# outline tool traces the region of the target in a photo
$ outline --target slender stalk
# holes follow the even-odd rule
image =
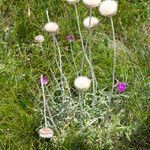
[[[66,84],[66,86],[68,89],[68,91],[71,97],[71,92],[69,86],[69,85],[65,76],[63,72],[62,71],[62,75]],[[54,51],[55,55],[56,64],[59,69],[59,70],[61,73],[60,68],[60,67],[58,63],[57,56],[56,52]],[[56,50],[56,43],[53,37],[53,42],[54,48],[55,51]]]
[[[59,88],[60,86],[60,85],[57,80],[53,70],[51,68],[48,61],[45,56],[44,49],[43,51],[43,47],[44,46],[40,45],[40,49],[44,60],[45,57],[45,62],[46,62],[48,67],[49,67],[50,70],[54,80],[56,83]],[[57,63],[57,58],[56,61]],[[54,49],[55,49],[55,48],[54,47]]]
[[[43,80],[43,75],[41,75],[41,83],[42,93],[44,105],[44,115],[45,125],[46,129],[48,125],[47,126],[47,122],[46,109],[46,101],[44,89]]]
[[[83,124],[83,104],[82,106],[83,98],[83,93],[82,92],[80,93],[79,91],[79,100],[80,114],[80,130],[82,134]]]
[[[92,59],[92,55],[91,44],[92,30],[90,30],[89,33],[89,38],[90,36],[89,41],[89,49],[88,47],[89,51],[89,59],[91,66],[91,72],[92,78],[93,92],[93,101],[92,105],[94,106],[95,102],[96,104],[96,99],[97,87],[97,83],[94,71],[93,66]]]
[[[80,72],[81,76],[82,76],[85,64],[85,54],[83,54],[82,59],[81,70],[81,74]],[[89,36],[88,34],[86,41],[85,48],[85,52],[86,54],[86,50],[88,46],[88,42],[90,37]]]
[[[73,61],[75,69],[76,74],[78,77],[78,71],[74,57],[73,51],[72,42],[68,42],[70,43],[70,48]]]
[[[48,103],[47,104],[47,110],[49,114],[51,121],[56,131],[59,133],[59,132],[55,123],[52,116]]]
[[[59,44],[55,35],[53,37],[54,47],[55,49],[55,43],[58,49],[59,56],[59,60],[60,66],[59,65],[60,75],[61,85],[63,97],[64,100],[64,90],[63,79],[63,75],[66,82],[65,76],[63,74],[62,69],[62,65],[61,54]],[[50,22],[50,20],[48,10],[46,10],[46,14],[48,22]],[[57,57],[55,54],[56,60],[56,65],[58,62],[57,61]],[[69,88],[68,84],[69,83],[66,83],[67,85]],[[69,89],[68,87],[69,92],[70,93],[71,93]]]
[[[87,54],[86,50],[87,52],[88,43],[89,45],[89,58],[88,62],[90,67],[92,77],[93,87],[93,98],[94,96],[93,102],[93,106],[95,104],[96,100],[96,92],[97,86],[96,77],[95,76],[93,67],[92,62],[92,52],[90,47],[92,34],[92,29],[89,29],[88,38],[87,36],[86,44],[84,48],[85,48],[84,51],[85,49],[85,53],[82,58],[81,74],[82,76],[82,72],[84,68],[84,64],[85,58]],[[90,13],[89,28],[91,25],[92,12],[92,8],[90,8]]]
[[[81,44],[83,52],[85,52],[84,44],[83,39],[83,38],[80,26],[80,20],[78,12],[77,5],[75,3],[74,7],[75,5],[75,10],[76,14],[77,24],[78,28],[81,41]]]
[[[92,66],[87,56],[84,45],[83,38],[80,26],[80,21],[78,20],[80,20],[77,8],[76,4],[73,6],[75,6],[75,10],[76,14],[77,24],[80,36],[81,42],[83,53],[84,56],[88,63],[91,70],[92,73]],[[81,75],[82,75],[82,74],[81,73]]]
[[[112,28],[113,40],[114,55],[113,58],[113,63],[112,76],[112,89],[110,94],[110,98],[109,102],[111,103],[112,98],[114,90],[115,79],[116,65],[116,56],[117,50],[115,36],[115,32],[114,25],[112,17],[110,19]]]
[[[44,58],[45,55],[44,52],[42,44],[39,45],[39,46],[42,57]]]
[[[49,14],[48,10],[46,10],[46,14],[48,22],[50,22]]]
[[[92,12],[92,8],[90,8],[90,17],[89,26],[91,26],[91,22]]]
[[[64,93],[64,87],[63,78],[62,65],[62,60],[61,51],[59,45],[59,44],[55,35],[54,34],[53,38],[58,49],[59,61],[60,77],[61,86],[62,90],[62,94],[65,94]],[[65,95],[63,95],[63,96],[64,96]]]
[[[89,33],[86,41],[85,48],[85,54],[87,49],[87,48],[89,40],[90,40],[91,36],[90,34],[91,30],[89,30]],[[81,76],[84,68],[85,55],[83,55],[82,59],[81,72]],[[91,21],[92,13],[92,8],[90,8],[90,16],[89,27],[91,25]]]

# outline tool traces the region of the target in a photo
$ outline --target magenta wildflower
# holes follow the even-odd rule
[[[72,42],[74,41],[74,37],[71,35],[67,35],[66,38],[67,41]]]
[[[39,81],[40,85],[42,81],[43,85],[47,85],[48,83],[48,77],[44,76],[42,77],[44,78],[40,77]]]
[[[126,91],[127,85],[127,84],[122,82],[118,82],[116,86],[116,88],[118,93],[122,93]]]

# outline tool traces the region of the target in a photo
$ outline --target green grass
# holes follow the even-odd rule
[[[0,0],[0,56],[0,88],[0,149],[9,150],[26,150],[33,149],[45,150],[46,144],[49,149],[72,150],[76,149],[87,150],[97,150],[102,149],[107,150],[111,149],[116,150],[133,150],[140,149],[146,150],[150,149],[150,103],[149,94],[150,82],[149,78],[150,72],[149,68],[150,64],[149,37],[150,28],[149,21],[149,6],[150,4],[148,0],[139,0],[133,1],[119,0],[119,12],[114,18],[115,29],[118,48],[117,59],[117,68],[116,78],[128,84],[127,92],[123,94],[118,94],[114,97],[112,105],[109,111],[106,104],[108,92],[111,90],[111,80],[112,58],[113,54],[111,45],[112,39],[112,33],[110,24],[110,20],[99,15],[99,13],[96,8],[93,13],[101,20],[100,26],[94,32],[92,40],[93,42],[92,47],[94,68],[99,85],[99,102],[94,109],[90,107],[91,101],[91,93],[87,93],[85,100],[87,105],[85,107],[85,124],[93,119],[98,118],[92,125],[87,127],[81,136],[79,131],[78,112],[76,106],[71,109],[64,105],[58,97],[60,91],[58,90],[50,69],[50,67],[58,80],[59,72],[56,66],[55,61],[53,45],[51,38],[43,29],[43,25],[47,22],[45,11],[48,7],[50,15],[50,19],[59,23],[60,27],[60,32],[58,36],[61,46],[63,65],[63,69],[71,87],[71,90],[74,96],[74,100],[71,104],[78,104],[77,94],[74,90],[73,83],[75,76],[72,64],[71,54],[69,50],[69,45],[65,40],[65,36],[69,33],[74,34],[76,40],[73,46],[75,57],[78,67],[80,67],[82,53],[80,45],[79,36],[75,19],[75,13],[73,7],[69,5],[63,0],[54,0],[44,1],[34,0],[29,1],[25,0],[21,1],[17,0]],[[53,141],[40,139],[37,132],[40,126],[42,125],[40,107],[41,109],[41,92],[37,81],[41,74],[47,75],[50,81],[46,95],[50,93],[55,100],[54,102],[47,96],[52,110],[52,114],[55,115],[55,120],[60,132],[61,133],[54,132],[54,136]],[[46,56],[46,62],[41,56],[39,50],[34,44],[34,37],[39,34],[43,34],[45,38],[43,46]],[[88,11],[81,2],[78,8],[81,16],[81,20],[88,15]],[[87,66],[83,75],[90,75],[90,71]],[[81,24],[85,38],[88,34]],[[31,11],[31,16],[28,18],[28,7]],[[77,112],[75,117],[73,119],[73,111]]]

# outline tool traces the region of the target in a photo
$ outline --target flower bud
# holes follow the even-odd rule
[[[38,81],[40,84],[47,85],[49,81],[48,82],[48,78],[49,77],[44,76],[40,77],[40,79]]]
[[[40,43],[44,42],[44,36],[42,35],[37,35],[35,38],[35,43]]]
[[[52,138],[53,136],[53,131],[49,128],[41,128],[38,132],[40,137],[43,138]]]
[[[73,36],[69,34],[69,35],[66,36],[66,40],[69,42],[73,42],[74,41],[74,37]]]
[[[117,91],[118,93],[122,93],[126,91],[127,85],[126,83],[122,82],[118,82],[116,86]]]

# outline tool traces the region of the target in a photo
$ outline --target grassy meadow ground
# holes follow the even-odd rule
[[[74,91],[73,82],[76,76],[75,74],[68,43],[64,37],[68,34],[73,34],[75,38],[73,46],[76,63],[79,69],[81,62],[82,53],[78,31],[75,18],[75,13],[74,8],[63,0],[0,0],[0,150],[40,150],[49,149],[72,150],[110,150],[150,150],[150,97],[149,93],[150,83],[150,60],[150,47],[149,43],[150,39],[149,32],[150,34],[150,2],[147,0],[119,0],[119,7],[118,14],[114,17],[114,21],[116,33],[117,47],[117,68],[116,77],[119,81],[126,82],[128,86],[126,92],[122,94],[115,93],[109,116],[107,113],[107,104],[105,107],[105,101],[107,94],[111,89],[111,79],[112,59],[113,53],[111,44],[112,40],[112,34],[110,20],[100,15],[97,9],[93,10],[93,15],[97,16],[100,20],[100,24],[94,32],[92,36],[92,50],[94,70],[99,84],[99,96],[100,102],[93,111],[90,107],[86,106],[87,112],[92,116],[102,116],[85,130],[85,134],[80,135],[78,122],[74,118],[66,121],[60,119],[70,116],[74,108],[72,105],[72,110],[65,111],[65,106],[61,106],[60,98],[55,98],[55,103],[51,102],[52,114],[56,116],[54,119],[58,127],[59,133],[54,131],[54,137],[52,141],[40,139],[37,132],[42,123],[41,120],[40,104],[41,96],[40,87],[37,81],[41,74],[47,75],[50,81],[48,85],[47,98],[51,92],[55,96],[59,95],[59,90],[57,92],[52,73],[59,79],[59,71],[55,63],[55,56],[53,48],[53,43],[51,37],[42,29],[47,20],[45,10],[48,8],[51,21],[56,21],[60,26],[60,31],[58,38],[61,48],[63,64],[63,70],[71,87],[73,95],[78,95]],[[34,37],[39,34],[43,34],[45,38],[43,45],[47,62],[41,56],[38,48],[34,43]],[[83,18],[89,15],[89,10],[81,3],[78,5],[81,18],[81,23],[84,39],[86,39],[87,33],[82,24]],[[90,74],[87,63],[84,74],[85,76]],[[89,104],[90,102],[90,92],[86,97]],[[77,105],[78,100],[74,100],[73,104]],[[89,119],[85,114],[85,122]],[[55,114],[60,111],[60,115]]]

